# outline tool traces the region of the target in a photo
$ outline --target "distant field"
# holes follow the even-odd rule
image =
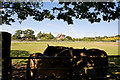
[[[30,52],[30,54],[38,52],[41,53],[43,53],[46,48],[47,48],[47,44],[49,44],[51,46],[63,46],[76,48],[80,48],[81,49],[85,47],[86,49],[95,48],[105,50],[108,54],[109,55],[118,55],[118,43],[116,42],[63,42],[65,41],[61,42],[22,42],[12,41],[11,46],[11,50],[24,50]]]

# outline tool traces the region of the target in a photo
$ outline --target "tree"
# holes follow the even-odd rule
[[[47,37],[49,38],[47,39],[51,39],[50,40],[54,38],[54,37],[51,32],[50,32]]]
[[[65,39],[72,40],[72,37],[68,36],[65,37],[67,38]]]
[[[40,38],[42,40],[50,40],[54,39],[54,37],[51,32],[49,34],[43,33],[41,31],[37,34],[37,38]]]
[[[21,30],[17,30],[16,33],[12,36],[13,37],[11,38],[16,40],[17,39],[21,39],[23,37],[21,35],[23,31]]]
[[[37,34],[37,38],[41,38],[42,32],[41,31]]]
[[[73,37],[72,41],[76,41],[75,37],[74,39]]]
[[[104,38],[109,38],[106,36],[104,36]]]
[[[34,33],[34,31],[30,29],[28,29],[22,32],[25,34],[28,35],[33,35]]]
[[[116,35],[115,37],[120,37],[120,35]]]
[[[118,1],[117,3],[113,2],[59,2],[59,5],[61,5],[61,7],[59,6],[58,8],[57,6],[52,8],[51,10],[46,9],[42,8],[44,7],[44,2],[2,2],[2,7],[7,9],[4,11],[2,11],[2,22],[3,24],[7,24],[9,25],[12,23],[10,22],[15,22],[15,18],[13,17],[12,16],[16,14],[18,19],[20,23],[24,20],[27,19],[28,16],[33,16],[33,19],[37,21],[42,21],[46,18],[51,19],[49,20],[54,20],[55,18],[59,20],[61,19],[65,21],[69,24],[73,24],[73,20],[74,18],[82,20],[80,19],[86,19],[90,22],[92,23],[96,22],[100,22],[101,20],[109,22],[113,20],[118,19],[119,15],[120,7],[119,8],[120,3]],[[90,10],[92,9],[93,11]],[[100,16],[102,17],[99,17]]]
[[[24,31],[20,30],[17,30],[15,34],[12,36],[12,39],[18,40],[18,39],[22,40],[20,39],[27,38],[29,41],[30,37],[32,41],[33,40],[35,39],[34,31],[30,29],[28,29]],[[23,37],[22,35],[23,33]]]
[[[24,36],[22,37],[30,39],[31,37],[34,41],[35,38],[34,31],[30,29],[26,29],[28,30],[23,31]]]

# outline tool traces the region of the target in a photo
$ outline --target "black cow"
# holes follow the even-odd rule
[[[41,75],[39,74],[46,75],[46,74],[49,75],[53,75],[50,73],[51,74],[45,73],[48,71],[44,70],[45,71],[41,70],[36,70],[41,68],[47,68],[52,66],[50,65],[52,65],[50,60],[47,60],[42,58],[40,59],[32,59],[28,60],[27,67],[29,69],[31,70],[29,70],[27,70],[27,80],[33,80],[37,77],[35,76]],[[31,54],[30,57],[48,57],[46,56],[41,53],[33,53],[35,54]],[[36,69],[34,70],[31,69]]]
[[[62,70],[56,70],[56,73],[60,73],[55,75],[58,76],[61,78],[66,78],[67,79],[68,78],[69,70],[68,68],[71,68],[72,65],[69,61],[67,57],[67,59],[63,58],[57,58],[53,59],[53,61],[54,65],[53,63],[54,68],[67,68],[67,70],[62,69],[64,70],[60,69]],[[58,46],[49,46],[48,44],[48,46],[44,52],[44,55],[58,57],[63,57],[63,55],[64,53],[64,57],[68,56],[68,52],[63,52],[65,51],[74,49],[72,47],[68,48],[70,47]],[[62,55],[61,56],[61,54],[62,54]],[[63,76],[63,74],[64,74],[64,75]]]
[[[68,74],[72,74],[76,73],[76,71],[71,69],[74,68],[78,68],[77,74],[82,75],[84,75],[84,73],[81,69],[85,68],[86,67],[92,67],[94,68],[90,71],[88,71],[88,76],[90,73],[90,77],[100,76],[101,77],[105,77],[107,73],[107,68],[105,69],[100,69],[102,68],[98,69],[93,67],[99,67],[108,66],[108,60],[107,55],[103,50],[95,49],[90,49],[86,50],[85,48],[83,49],[75,49],[62,46],[49,46],[49,44],[47,48],[44,52],[44,55],[40,53],[39,55],[39,53],[31,54],[30,57],[35,57],[33,56],[40,57],[40,56],[47,57],[51,56],[58,57],[68,57],[66,58],[47,59],[29,59],[31,60],[27,63],[30,64],[30,68],[32,69],[33,68],[37,69],[44,68],[69,68],[66,70],[41,70],[37,71],[35,70],[31,70],[30,73],[31,77],[33,77],[38,74],[43,75],[57,77],[62,78],[66,78],[66,79],[68,78]],[[89,58],[86,57],[90,56],[89,57]],[[92,76],[91,74],[92,72]],[[97,58],[94,58],[95,57]]]
[[[72,58],[66,58],[66,59],[64,58],[57,60],[59,62],[56,62],[60,65],[64,65],[64,67],[75,68],[81,71],[78,71],[78,74],[85,75],[85,74],[89,77],[106,77],[107,73],[108,60],[107,53],[105,51],[98,49],[90,49],[86,50],[85,48],[83,49],[66,49],[62,51],[58,54],[56,55],[59,56],[69,56]],[[87,70],[87,73],[85,73],[81,70],[84,68],[91,68]],[[73,70],[72,69],[74,75],[74,72],[77,73]],[[107,68],[102,68],[102,67],[106,67]]]
[[[108,57],[106,52],[102,50],[98,49],[88,49],[87,52],[87,56],[89,56],[88,60],[89,58],[88,62],[89,60],[89,66],[97,67],[95,69],[95,70],[97,74],[95,75],[98,77],[106,77],[107,73],[108,61]],[[102,67],[107,67],[105,68]]]
[[[63,68],[67,68],[70,67],[69,64],[67,65],[66,63],[67,67],[64,65],[62,67],[62,64],[64,64],[64,62],[60,63],[61,65],[58,65],[60,64],[55,61],[59,59],[54,60],[56,59],[48,58],[50,57],[40,53],[33,53],[35,54],[31,54],[30,57],[46,57],[44,58],[36,59],[32,59],[28,60],[27,68],[31,70],[29,70],[27,70],[27,80],[33,80],[38,78],[39,77],[41,78],[39,79],[44,78],[52,78],[50,77],[55,78],[61,78],[68,79],[68,75],[69,69],[68,70],[64,70]],[[54,68],[53,69],[54,70],[50,69],[49,71],[49,68]],[[42,69],[43,67],[43,70],[37,70],[38,69]],[[61,70],[58,69],[58,70],[56,68],[61,68],[59,69]],[[36,69],[34,70],[31,69]],[[68,63],[70,62],[66,62]],[[55,69],[56,69],[55,71],[54,69]]]
[[[77,73],[74,71],[78,68],[79,68],[83,69],[84,65],[85,67],[84,60],[82,60],[82,56],[85,56],[87,54],[85,53],[86,51],[85,47],[84,49],[65,49],[59,53],[58,52],[57,57],[64,57],[62,58],[58,58],[53,62],[57,64],[53,64],[55,65],[59,65],[59,67],[68,68],[68,72],[67,70],[66,74],[69,74],[69,78],[74,78],[72,77],[74,73],[76,75],[75,73]],[[80,76],[81,71],[77,71],[77,72]],[[79,65],[82,67],[77,66]],[[75,67],[76,69],[74,70]]]
[[[50,59],[48,59],[42,58],[40,59],[31,59],[29,60],[27,66],[28,64],[27,68],[33,69],[48,68],[64,68],[59,66],[61,65],[54,65],[59,63],[55,63],[55,60],[53,59],[48,58]],[[27,79],[30,75],[30,78],[28,79],[32,79],[35,78],[36,74],[38,77],[38,75],[42,75],[55,77],[65,78],[68,77],[62,74],[66,74],[66,71],[60,70],[27,70]],[[47,48],[44,52],[44,54],[38,53],[31,54],[30,57],[46,57],[53,56],[57,56],[58,53],[65,49],[70,49],[68,47],[60,46],[49,46],[49,44]]]
[[[70,47],[58,46],[49,46],[49,44],[43,54],[49,56],[57,56],[58,53],[65,49],[72,49],[72,47],[68,48]]]

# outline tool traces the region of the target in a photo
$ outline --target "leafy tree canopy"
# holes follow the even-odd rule
[[[30,29],[26,29],[28,30],[23,31],[24,34],[33,35],[34,33],[34,31]]]
[[[23,31],[21,30],[17,30],[15,34],[13,35],[13,39],[21,39],[21,35]]]
[[[2,11],[2,22],[3,24],[7,24],[9,25],[12,23],[10,22],[15,22],[15,18],[11,17],[16,14],[17,15],[17,19],[18,19],[20,23],[26,19],[27,19],[28,16],[33,16],[33,19],[37,21],[42,21],[46,18],[51,19],[49,20],[54,20],[55,18],[59,20],[61,19],[65,21],[69,24],[73,24],[73,19],[75,18],[80,20],[83,19],[87,19],[90,23],[99,22],[102,20],[105,21],[109,22],[113,20],[118,19],[119,15],[120,7],[120,3],[118,2],[114,3],[116,2],[59,2],[59,5],[62,5],[58,7],[58,6],[52,8],[51,10],[47,9],[43,9],[44,5],[42,4],[45,2],[3,2],[2,5],[2,7],[6,9],[5,11]]]
[[[69,40],[72,40],[72,37],[68,36],[65,37]]]
[[[15,31],[17,32],[11,37],[14,39],[22,39],[24,37],[25,38],[30,38],[35,39],[34,31],[30,29],[28,29],[24,31],[20,30]],[[23,33],[23,36],[22,35]]]
[[[54,37],[51,32],[49,34],[43,33],[41,31],[37,34],[37,38],[44,39],[53,39]]]
[[[33,38],[34,39],[35,38],[34,31],[30,29],[26,29],[28,30],[23,31],[24,36],[22,37],[29,38]]]

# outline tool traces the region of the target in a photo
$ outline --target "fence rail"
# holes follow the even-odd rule
[[[71,57],[69,56],[64,56],[58,57],[60,56],[56,57],[50,56],[49,57],[43,56],[39,57],[10,57],[11,63],[12,63],[12,60],[15,59],[29,59],[27,60],[34,59],[52,59],[65,58],[79,58],[80,57],[81,58],[80,56]],[[11,74],[10,72],[11,77],[10,75],[10,80],[12,80],[12,72],[15,71],[28,70],[66,70],[75,69],[73,68],[47,68],[33,69],[28,68],[24,69],[12,69],[11,67]],[[107,69],[106,68],[110,69],[115,68],[116,69],[120,69],[120,66],[115,67],[117,66],[113,67],[109,66],[104,66],[102,67],[94,67],[94,70],[96,68],[100,69],[98,68],[102,68],[105,69],[103,68]],[[92,77],[85,77],[86,79],[112,79],[109,77],[98,77],[92,78],[94,77],[90,78]],[[111,55],[109,56],[107,57],[109,58],[120,58],[120,55]],[[109,74],[114,75],[115,79],[116,80],[120,80],[116,78],[118,77],[116,75],[111,73],[110,71]],[[91,58],[91,57],[92,56],[83,56],[82,58],[85,58],[85,57],[89,58],[90,57]],[[99,56],[95,56],[93,57],[92,58],[97,58]],[[10,65],[12,66],[12,64]],[[89,69],[88,67],[87,69]],[[104,57],[103,56],[103,58],[104,58]],[[120,74],[119,73],[119,75],[120,75]],[[84,78],[84,77],[83,77],[83,78]]]
[[[44,58],[42,59],[47,58],[49,59],[50,58],[82,58],[79,56],[72,57],[68,56],[58,56],[56,57],[52,56],[46,57],[48,56],[42,56],[40,57],[9,57],[12,59],[39,59]],[[111,55],[107,57],[110,58],[115,58],[113,57],[118,58],[120,57],[120,55]],[[91,57],[90,58],[92,57],[90,56],[81,56],[84,57],[89,57],[87,58]],[[92,58],[95,58],[99,56],[95,56],[93,57]]]

